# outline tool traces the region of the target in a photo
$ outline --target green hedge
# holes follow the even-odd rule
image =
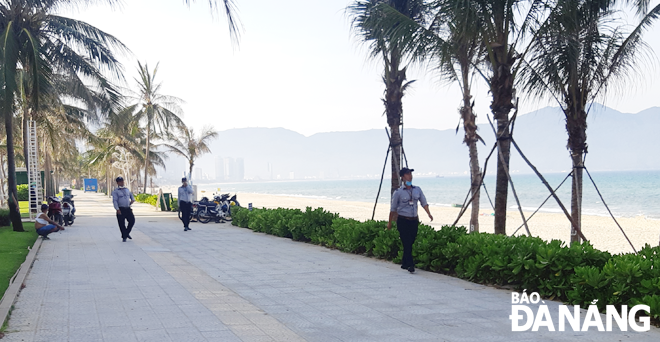
[[[158,195],[141,194],[139,194],[135,196],[136,201],[142,203],[146,203],[151,205],[156,206],[157,200]],[[170,205],[171,210],[174,211],[178,211],[178,202],[176,198],[172,198]]]
[[[10,214],[10,210],[7,208],[0,208],[0,227],[9,226],[10,226],[11,222],[9,215]]]
[[[614,255],[596,249],[587,242],[567,246],[559,240],[546,241],[536,237],[520,236],[513,237],[485,233],[467,234],[466,228],[445,226],[437,231],[426,225],[420,225],[413,252],[417,268],[453,275],[478,283],[504,285],[512,285],[519,290],[527,289],[527,293],[536,292],[545,298],[556,299],[585,307],[597,298],[599,309],[604,310],[606,305],[628,305],[645,304],[650,306],[652,315],[656,320],[660,318],[660,247],[645,246],[639,253]],[[402,249],[396,228],[386,230],[386,221],[371,221],[363,222],[342,218],[321,208],[301,210],[295,209],[254,209],[250,211],[244,208],[232,207],[233,225],[266,233],[327,246],[351,253],[356,253],[382,258],[401,263]]]
[[[29,188],[27,184],[20,184],[22,185],[17,185],[17,191],[18,201],[29,201]]]
[[[157,199],[157,195],[141,194],[139,194],[135,196],[136,201],[142,203],[146,203],[151,205],[156,206]]]

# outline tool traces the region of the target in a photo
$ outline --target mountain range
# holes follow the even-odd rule
[[[242,158],[244,162],[244,178],[254,180],[323,178],[327,179],[373,177],[380,177],[388,145],[385,129],[360,131],[319,133],[308,137],[285,128],[243,128],[221,131],[218,138],[211,143],[211,153],[202,157],[196,164],[211,180],[215,178],[215,158]],[[657,148],[660,144],[660,107],[653,107],[635,114],[622,113],[613,109],[595,104],[589,115],[587,137],[589,146],[586,164],[589,169],[595,171],[660,170],[660,160]],[[524,153],[541,172],[561,172],[571,169],[571,164],[566,144],[567,138],[563,114],[559,107],[546,107],[524,115],[519,115],[515,123],[513,136]],[[453,175],[468,174],[468,148],[462,142],[462,130],[411,129],[403,131],[404,147],[409,166],[415,169],[418,176]],[[479,157],[481,166],[494,143],[494,134],[489,124],[481,124],[477,127],[486,145],[479,143]],[[184,160],[172,156],[166,163],[167,171],[164,178],[174,180],[181,175],[185,167]],[[512,148],[510,170],[515,173],[532,173],[530,169]],[[489,163],[488,174],[494,174],[497,155],[493,154]]]

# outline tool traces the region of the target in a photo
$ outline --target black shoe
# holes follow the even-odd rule
[[[188,228],[186,227],[184,227],[184,231],[188,231]]]
[[[409,268],[403,265],[401,265],[401,269],[406,269],[406,270]]]
[[[414,266],[410,266],[408,269],[408,270],[410,273],[414,273],[415,271],[415,270]]]
[[[45,240],[50,240],[50,238],[46,236],[42,236],[42,239]]]
[[[127,237],[127,238],[132,240],[132,238],[129,234]]]
[[[128,240],[125,238],[123,238],[123,242],[126,242]]]
[[[193,230],[189,227],[187,227],[187,230]]]

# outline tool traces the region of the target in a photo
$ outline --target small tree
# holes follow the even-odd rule
[[[202,155],[207,153],[211,153],[209,146],[210,141],[218,137],[218,133],[209,126],[205,126],[199,134],[195,134],[194,129],[183,126],[179,130],[178,135],[170,135],[169,138],[171,144],[162,144],[167,150],[185,158],[188,162],[189,166],[189,174],[192,179],[192,172],[195,161]]]

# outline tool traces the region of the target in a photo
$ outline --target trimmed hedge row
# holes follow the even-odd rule
[[[595,249],[589,242],[567,246],[559,240],[545,241],[537,237],[496,235],[486,233],[468,234],[464,227],[443,226],[439,231],[421,223],[413,251],[416,267],[425,270],[453,275],[478,283],[514,286],[518,290],[527,289],[528,293],[537,292],[545,298],[556,299],[585,307],[598,298],[597,306],[603,311],[608,304],[615,306],[645,304],[651,307],[651,316],[657,320],[660,316],[660,248],[647,245],[637,254],[623,254],[615,255]],[[309,207],[304,211],[296,209],[254,209],[250,211],[244,208],[232,207],[233,225],[257,231],[339,249],[346,252],[378,257],[400,263],[403,255],[397,229],[386,230],[386,221],[360,221],[342,218],[321,208],[313,209]]]
[[[139,194],[135,196],[135,198],[137,202],[149,204],[153,206],[156,206],[157,200],[158,195],[152,195],[146,194],[142,193],[144,194]],[[171,211],[178,211],[178,202],[176,198],[172,198],[170,205]]]
[[[10,210],[7,208],[0,208],[0,227],[9,226],[11,225],[11,221],[9,216],[10,214]]]

